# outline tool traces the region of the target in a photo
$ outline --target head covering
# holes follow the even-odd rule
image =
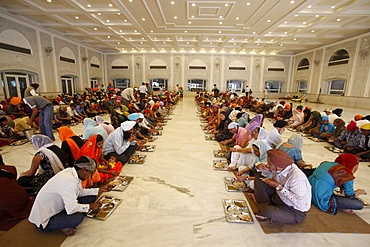
[[[301,105],[300,105],[295,108],[298,110],[303,110],[303,106]]]
[[[236,122],[232,122],[228,125],[228,129],[233,129],[238,127],[238,124]]]
[[[322,121],[328,121],[329,119],[329,117],[327,116],[323,116],[322,119]]]
[[[290,165],[294,163],[294,162],[286,152],[282,150],[278,149],[272,149],[268,151],[267,152],[269,159],[270,157],[270,162],[274,165],[281,168],[285,168]]]
[[[65,169],[61,161],[56,153],[49,149],[47,148],[54,145],[53,141],[47,136],[40,134],[36,134],[38,135],[33,135],[30,140],[32,144],[37,151],[37,152],[41,152],[46,155],[50,162],[50,164],[54,172],[54,174],[56,174],[60,171]],[[39,170],[42,169],[40,166]]]
[[[104,140],[108,137],[108,133],[107,132],[102,126],[96,124],[98,123],[89,118],[85,118],[84,121],[83,139],[87,140],[88,139],[93,135],[95,134],[99,134],[102,136]]]
[[[338,115],[342,114],[343,110],[344,109],[339,108],[337,108],[333,110],[332,113]]]
[[[357,121],[362,120],[363,116],[359,114],[358,114],[354,116],[354,120]]]
[[[344,183],[352,180],[355,178],[352,171],[354,167],[359,163],[358,158],[354,154],[346,153],[338,156],[335,160],[335,162],[339,164],[335,165],[328,170],[328,173],[333,177],[335,185],[340,186]]]
[[[278,120],[272,125],[275,127],[280,128],[284,128],[286,125],[286,121],[282,120]]]
[[[290,104],[286,104],[284,108],[286,109],[290,109],[291,107],[291,105]]]
[[[130,130],[135,126],[136,122],[134,121],[124,121],[126,122],[122,122],[121,125],[121,129],[124,131],[128,131]]]
[[[366,130],[370,130],[370,123],[365,123],[367,124],[363,124],[361,127],[361,129]]]
[[[303,139],[301,135],[299,134],[294,134],[288,138],[287,143],[291,144],[292,145],[300,150],[302,149],[303,143]]]
[[[10,100],[10,104],[13,105],[17,105],[21,102],[21,98],[19,97],[14,97]]]
[[[262,114],[258,114],[254,116],[249,123],[245,128],[245,129],[250,131],[250,133],[254,133],[252,132],[254,131],[256,127],[261,127],[263,119],[263,115]]]
[[[59,137],[62,142],[68,138],[74,136],[75,136],[75,134],[70,128],[66,126],[63,126],[57,129],[59,133]]]
[[[34,82],[30,84],[34,89],[37,89],[39,87],[39,83],[35,82]]]
[[[99,126],[103,127],[108,134],[108,135],[112,132],[114,131],[114,127],[110,124],[107,122],[105,122],[103,118],[99,116],[97,116],[96,115],[95,120]]]
[[[132,121],[137,121],[135,120],[139,119],[140,115],[139,113],[130,113],[132,114],[128,115],[128,119]]]
[[[80,161],[80,158],[77,162],[76,160],[75,166],[79,167],[80,168],[84,168],[89,171],[95,171],[96,169],[96,162],[91,158],[87,156],[82,156],[85,157],[88,159],[88,162],[84,163]]]
[[[330,112],[331,114],[332,110],[331,108],[327,108],[323,110],[325,111],[323,112]]]
[[[85,156],[87,156],[94,159],[97,163],[99,160],[101,155],[102,149],[103,148],[97,148],[97,140],[98,134],[95,134],[90,137],[82,147],[80,153],[80,157]]]
[[[352,131],[356,129],[357,128],[356,121],[355,123],[352,119],[348,125],[347,124],[347,129],[348,131]]]
[[[255,162],[267,162],[267,153],[271,148],[266,141],[258,140],[254,142],[252,146],[254,145],[255,146],[259,149],[260,156],[258,158],[254,153],[253,148],[251,149],[252,151],[252,153],[255,158]]]
[[[308,105],[305,107],[305,109],[312,110],[312,107]]]
[[[163,106],[164,104],[163,100],[162,102],[161,100],[159,103],[160,106]]]
[[[258,129],[258,135],[257,140],[266,141],[267,141],[268,137],[268,131],[265,129],[261,127],[257,127],[256,129]]]
[[[144,119],[144,115],[141,113],[139,113],[139,119]]]

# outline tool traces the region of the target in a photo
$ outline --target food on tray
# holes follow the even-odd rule
[[[244,182],[235,180],[233,183],[233,185],[237,188],[243,187],[244,186]]]
[[[109,184],[114,187],[115,186],[117,186],[121,184],[123,182],[121,181],[113,180],[115,181],[111,181]]]
[[[103,204],[107,204],[111,202],[111,199],[103,198],[105,199],[101,200],[102,205]]]
[[[242,214],[244,215],[240,215],[239,218],[244,221],[252,221],[252,217],[248,214]]]
[[[109,213],[109,210],[108,212],[106,211],[99,211],[96,215],[97,218],[103,218],[104,220],[105,216],[106,218]]]
[[[223,167],[227,166],[227,164],[220,162],[221,163],[216,163],[215,166],[217,168],[225,168]]]
[[[113,209],[115,205],[113,204],[115,203],[109,203],[109,204],[102,206],[100,210],[103,211],[108,211],[108,212]]]

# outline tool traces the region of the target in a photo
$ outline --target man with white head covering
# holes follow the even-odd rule
[[[271,148],[276,148],[277,145],[283,141],[281,136],[283,133],[285,129],[286,123],[286,121],[282,120],[278,120],[273,124],[273,128],[269,130],[268,131],[268,142]]]
[[[247,130],[244,128],[239,127],[239,125],[235,122],[231,122],[228,126],[229,132],[233,134],[233,136],[231,139],[221,142],[227,145],[231,143],[237,144],[232,147],[236,150],[235,151],[231,153],[231,162],[229,165],[229,170],[236,170],[237,165],[240,155],[240,154],[237,150],[241,148],[245,148],[247,143],[244,141],[247,136]]]
[[[137,144],[135,140],[136,136],[133,134],[136,123],[135,121],[126,121],[121,123],[120,127],[111,133],[109,135],[104,144],[102,153],[107,161],[113,155],[118,156],[118,160],[123,164],[124,164],[129,160],[130,156],[134,153],[137,148]]]
[[[81,181],[85,180],[95,172],[96,168],[96,162],[88,156],[83,156],[74,163],[74,167],[68,168],[60,172],[50,179],[40,191],[37,196],[33,206],[28,220],[37,227],[39,231],[45,232],[52,231],[61,230],[67,235],[72,235],[76,232],[76,228],[84,219],[84,213],[86,213],[90,210],[96,210],[102,205],[98,202],[94,203],[97,195],[101,192],[105,192],[110,190],[109,184],[100,188],[88,189],[83,189],[81,185]]]

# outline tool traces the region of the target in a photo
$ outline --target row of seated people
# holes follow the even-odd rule
[[[272,128],[267,130],[263,128],[264,114],[259,113],[249,120],[249,113],[241,112],[241,107],[225,104],[215,105],[208,101],[199,100],[196,95],[200,117],[209,121],[205,128],[214,133],[217,141],[227,148],[226,156],[229,160],[228,171],[235,171],[235,179],[246,184],[250,188],[251,196],[259,207],[257,218],[286,223],[299,223],[303,221],[311,205],[311,201],[323,211],[334,215],[339,208],[349,213],[363,208],[363,204],[357,197],[367,193],[362,189],[353,190],[354,175],[359,165],[359,154],[355,155],[350,153],[341,155],[333,162],[324,162],[316,168],[304,162],[302,155],[303,137],[299,134],[294,134],[285,142],[281,135],[289,122],[281,119],[275,121]],[[367,136],[370,136],[370,123],[366,123],[361,126],[362,138],[364,145],[362,150],[368,151],[370,147]],[[334,195],[334,189],[340,187],[342,195]],[[240,126],[238,115],[243,119]],[[211,112],[210,116],[205,112]],[[231,120],[235,116],[235,121]]]
[[[45,201],[50,193],[49,189],[43,189],[57,176],[67,170],[73,169],[77,171],[79,179],[83,180],[77,189],[82,192],[84,188],[96,188],[109,181],[120,174],[122,167],[136,151],[141,149],[151,135],[147,128],[142,124],[145,118],[143,113],[130,113],[117,129],[108,123],[98,124],[89,118],[84,119],[84,130],[81,136],[74,133],[69,127],[65,126],[58,128],[59,137],[63,144],[59,147],[47,136],[39,134],[33,136],[30,140],[36,151],[31,162],[30,169],[21,173],[18,178],[14,167],[0,166],[1,170],[0,176],[1,182],[1,191],[3,198],[11,198],[11,200],[2,200],[0,207],[1,220],[0,225],[2,230],[7,230],[26,217],[31,213],[29,220],[33,223],[42,231],[61,230],[68,235],[75,234],[75,227],[83,221],[70,221],[65,217],[62,229],[52,227],[52,219],[56,216],[60,222],[60,216],[70,217],[69,204],[63,201],[78,194],[67,194],[71,191],[54,191],[58,199],[49,204]],[[81,209],[82,211],[73,212],[73,216],[80,218],[81,212],[86,212],[86,209],[95,209],[99,207],[99,203],[94,203],[95,195],[94,200],[88,203],[78,203],[76,197],[73,201],[74,209]],[[86,170],[85,175],[80,176],[81,169],[87,165],[92,166],[91,159],[96,165],[96,169]],[[49,215],[56,207],[67,207],[61,212],[55,212],[57,215]],[[34,199],[29,199],[28,194],[37,197],[31,212],[31,208]],[[43,223],[50,221],[49,227]],[[39,213],[40,208],[45,211]],[[104,187],[105,191],[110,187]],[[57,206],[53,204],[61,202]],[[45,205],[51,208],[46,209]]]

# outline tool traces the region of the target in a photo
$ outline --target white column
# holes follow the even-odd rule
[[[210,62],[210,83],[207,83],[213,85],[213,84],[217,84],[219,89],[221,86],[221,82],[216,80],[215,76],[213,72],[214,70],[213,63],[214,59],[214,55],[211,55]],[[213,86],[208,85],[206,89],[207,91],[212,89],[210,88],[213,88]]]
[[[47,92],[46,84],[47,86],[46,80],[44,64],[43,55],[42,57],[43,51],[43,49],[41,45],[40,31],[38,30],[36,30],[36,34],[37,42],[39,53],[39,58],[40,70],[41,84],[44,91],[45,92]],[[49,54],[49,56],[52,56],[52,54]],[[51,64],[50,66],[52,66]]]
[[[260,91],[263,92],[264,88],[264,83],[263,72],[265,65],[264,67],[265,63],[265,56],[262,56],[262,59],[261,64],[259,69],[260,71]]]
[[[250,69],[249,78],[249,82],[248,80],[247,84],[251,90],[253,83],[253,78],[254,68],[253,70],[254,66],[253,68],[254,61],[254,57],[253,54],[250,58],[250,62],[249,71]]]
[[[225,77],[225,59],[226,59],[224,55],[223,54],[220,60],[219,71],[220,69],[220,76],[219,80],[220,80],[222,87],[223,85],[223,90],[220,89],[220,91],[225,91],[226,86]]]
[[[142,73],[142,81],[145,81],[146,79],[146,56],[147,55],[143,54],[142,59],[142,67],[141,65]],[[141,85],[141,81],[140,81],[138,86]]]
[[[181,60],[180,64],[181,68],[181,79],[186,86],[184,86],[184,90],[186,89],[187,91],[188,87],[188,83],[186,79],[185,81],[185,69],[187,65],[185,65],[185,54],[182,54],[181,56]]]
[[[87,85],[85,85],[81,88],[84,89],[86,87],[90,87],[90,65],[89,67],[90,63],[90,60],[88,52],[88,49],[86,48],[85,47],[86,51],[86,57],[88,58],[85,63],[86,71],[87,72],[87,76],[86,81],[87,79]],[[83,86],[83,81],[82,84]]]
[[[171,84],[174,86],[172,87],[176,89],[174,90],[177,90],[177,88],[175,88],[176,84],[180,84],[179,85],[181,84],[178,82],[175,83],[174,76],[174,63],[173,54],[171,54],[170,59],[170,76],[168,84],[172,83]]]
[[[357,41],[355,54],[351,70],[351,74],[345,92],[345,96],[351,96],[352,94],[352,89],[355,82],[356,75],[357,71],[358,64],[358,60],[362,58],[358,55],[361,45],[361,39],[359,38],[358,37]]]
[[[292,81],[291,81],[293,77],[293,62],[295,59],[292,55],[289,60],[289,70],[288,77],[287,88],[287,92],[291,92],[291,89]]]
[[[51,43],[53,48],[53,52],[51,53],[53,62],[51,65],[52,70],[54,73],[54,83],[53,83],[55,86],[54,90],[59,93],[60,91],[61,93],[61,79],[58,75],[57,66],[57,55],[55,49],[55,43],[54,36],[51,36]]]
[[[326,49],[324,46],[322,53],[322,55],[320,65],[319,79],[317,80],[319,80],[318,84],[319,86],[316,90],[316,92],[310,91],[317,94],[319,94],[320,90],[323,85],[322,79],[323,71],[324,64],[324,60]],[[310,81],[310,85],[311,87],[311,83]]]
[[[134,87],[134,83],[136,79],[136,73],[137,67],[135,59],[136,61],[136,57],[133,55],[131,55],[131,63],[132,71],[131,69],[132,77],[132,81],[130,81],[130,87],[132,88]]]
[[[311,87],[313,79],[315,67],[315,65],[314,61],[313,61],[312,65],[310,65],[311,70],[310,73],[309,81],[308,84],[309,82],[308,88],[311,89]],[[313,60],[314,60],[315,60],[316,54],[316,50],[314,50],[313,55]],[[321,83],[318,84],[321,85]],[[320,65],[322,64],[321,62]],[[321,66],[320,69],[321,71]]]
[[[82,63],[85,63],[82,60],[81,52],[81,48],[78,44],[78,56],[79,60],[78,58],[79,64],[79,87],[78,89],[82,91],[84,89],[83,84],[83,80],[82,67]]]

